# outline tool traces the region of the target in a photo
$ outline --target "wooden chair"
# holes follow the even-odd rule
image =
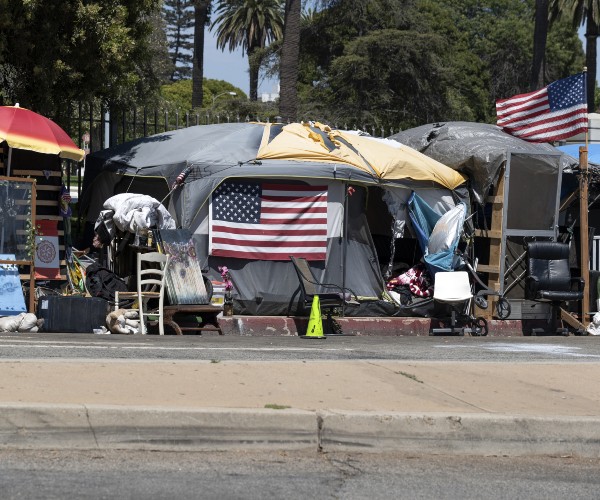
[[[133,292],[115,292],[115,310],[119,308],[119,301],[125,299],[136,299],[139,312],[140,326],[140,330],[141,334],[146,334],[147,330],[146,325],[146,318],[149,316],[158,316],[159,335],[164,335],[164,298],[166,271],[170,259],[168,255],[155,252],[137,254],[137,291]],[[158,300],[158,308],[154,310],[148,308],[150,299]]]

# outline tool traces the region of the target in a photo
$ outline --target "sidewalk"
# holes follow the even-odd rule
[[[600,368],[597,362],[565,363],[486,363],[391,361],[298,361],[288,362],[198,361],[62,360],[0,361],[0,447],[27,448],[194,450],[218,450],[260,448],[285,450],[308,449],[327,451],[399,451],[413,453],[496,455],[520,455],[543,454],[600,457]]]

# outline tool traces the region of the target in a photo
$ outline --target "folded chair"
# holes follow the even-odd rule
[[[321,309],[326,315],[326,329],[329,334],[341,334],[341,329],[339,325],[332,317],[333,310],[341,308],[343,313],[344,306],[352,301],[357,299],[356,295],[349,289],[334,284],[320,283],[315,276],[305,258],[290,256],[290,259],[293,264],[299,280],[299,287],[301,303],[304,309],[311,307],[314,297],[318,295]],[[290,301],[289,313],[294,298],[298,292],[298,289]]]
[[[139,312],[140,324],[140,334],[146,334],[146,318],[149,316],[158,317],[159,334],[164,336],[164,299],[166,271],[169,261],[169,255],[155,252],[137,254],[137,291],[133,292],[115,292],[115,310],[119,308],[119,301],[125,299],[136,299]],[[148,309],[150,299],[158,300],[158,308],[155,310]]]
[[[551,303],[551,315],[547,332],[542,328],[532,328],[532,335],[547,333],[567,335],[569,329],[557,326],[560,313],[560,304],[565,301],[579,301],[583,299],[584,289],[584,279],[571,277],[569,261],[569,247],[567,243],[547,241],[535,241],[527,244],[526,250],[527,258],[527,276],[525,280],[525,299],[541,302]]]

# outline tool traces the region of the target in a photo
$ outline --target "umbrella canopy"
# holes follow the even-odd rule
[[[21,149],[47,154],[57,155],[62,158],[80,161],[84,158],[85,152],[77,147],[73,141],[63,129],[51,120],[30,110],[16,106],[0,106],[0,142],[6,142],[10,148]]]

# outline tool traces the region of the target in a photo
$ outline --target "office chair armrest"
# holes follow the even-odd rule
[[[527,276],[525,279],[525,297],[529,299],[535,299],[539,288],[539,279],[534,276]]]
[[[576,291],[581,292],[584,290],[585,285],[585,281],[583,278],[579,277],[573,277],[575,278],[571,278],[571,291],[572,289],[573,291],[575,284],[577,288]]]

